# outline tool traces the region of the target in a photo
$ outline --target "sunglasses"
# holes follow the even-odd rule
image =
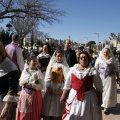
[[[88,57],[80,57],[81,61],[83,59],[88,59]]]

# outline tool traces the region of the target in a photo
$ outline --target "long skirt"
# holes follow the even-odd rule
[[[41,120],[42,105],[42,95],[40,90],[38,90],[34,92],[32,104],[32,111],[27,113],[23,112],[20,112],[19,108],[20,102],[18,102],[17,112],[16,116],[16,120]],[[25,92],[23,90],[21,91],[20,100],[22,97],[22,92]]]
[[[102,117],[100,108],[97,104],[98,100],[97,102],[97,97],[94,90],[91,90],[87,92],[85,92],[84,99],[85,100],[81,101],[77,100],[76,96],[75,98],[76,92],[74,89],[71,89],[69,95],[69,96],[66,102],[66,105],[64,113],[62,117],[62,120],[102,120]]]
[[[105,108],[108,108],[115,107],[117,103],[117,91],[116,93],[117,88],[115,78],[115,76],[109,77],[109,76],[106,78],[105,79],[103,75],[100,75],[102,81],[103,87],[103,95],[102,93],[103,100],[103,104],[101,106]]]

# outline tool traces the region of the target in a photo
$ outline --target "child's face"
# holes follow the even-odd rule
[[[38,62],[37,57],[35,57],[30,61],[28,63],[30,68],[35,69],[37,68],[38,64]]]
[[[64,55],[61,53],[56,53],[56,57],[55,55],[56,59],[56,61],[59,62],[59,63],[63,61],[63,59]]]

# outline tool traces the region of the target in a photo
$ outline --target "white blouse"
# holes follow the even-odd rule
[[[24,69],[20,78],[20,83],[19,81],[20,86],[24,86],[25,83],[31,83],[32,84],[32,88],[36,89],[37,90],[41,90],[39,89],[44,90],[45,90],[45,86],[42,73],[38,68],[38,70],[34,70]],[[35,83],[36,80],[38,80],[38,84]]]
[[[71,74],[73,73],[77,78],[81,79],[85,77],[86,75],[90,76],[93,75],[93,79],[94,87],[95,87],[97,91],[102,92],[102,82],[99,75],[96,70],[96,69],[92,67],[93,68],[89,67],[86,71],[81,72],[77,69],[79,64],[75,64],[72,68],[71,66],[69,73],[68,71],[67,80],[65,82],[64,88],[62,88],[67,90],[71,89],[71,83],[72,85],[71,80]]]
[[[101,65],[105,67],[107,67],[107,65],[113,65],[114,66],[114,70],[115,72],[119,72],[119,68],[117,63],[112,57],[109,59],[105,61],[105,60],[101,58],[103,57],[98,57],[95,63],[95,68],[98,70],[99,65]]]

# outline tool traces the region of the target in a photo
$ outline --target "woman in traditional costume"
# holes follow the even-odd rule
[[[56,50],[51,59],[47,68],[45,79],[45,83],[47,88],[47,90],[44,97],[43,102],[43,120],[61,120],[62,118],[63,111],[64,109],[64,105],[66,104],[62,103],[61,105],[60,100],[60,98],[62,94],[64,82],[65,82],[67,73],[68,73],[69,67],[66,61],[66,60],[63,50],[59,49],[57,50]]]
[[[3,45],[0,42],[0,120],[15,120],[16,110],[16,105],[18,98],[17,94],[18,90],[19,77],[19,73],[16,65],[11,61],[9,56],[7,54]]]
[[[45,90],[44,79],[43,81],[43,76],[40,70],[37,68],[38,64],[37,56],[33,53],[31,53],[28,58],[27,60],[28,68],[24,69],[21,75],[19,84],[20,84],[21,87],[22,85],[22,91],[21,91],[18,103],[17,110],[16,120],[39,120],[41,119],[42,105],[42,95],[41,91],[44,90]]]
[[[40,70],[42,71],[44,77],[45,77],[45,73],[49,62],[51,57],[51,53],[49,44],[48,43],[44,43],[42,47],[42,51],[38,56],[37,55],[40,66]]]
[[[68,97],[67,101],[66,99],[66,104],[64,112],[62,118],[62,120],[101,120],[102,118],[100,107],[101,100],[102,94],[102,85],[101,80],[97,73],[96,69],[89,65],[90,61],[91,61],[90,58],[89,54],[85,51],[82,51],[79,55],[79,64],[76,64],[72,67],[71,67],[69,72],[67,76],[67,80],[65,81],[64,90],[60,100],[62,102],[64,101],[69,90],[70,90]],[[98,99],[97,97],[98,95]]]
[[[101,105],[104,109],[104,113],[107,114],[108,114],[108,108],[115,107],[117,102],[117,95],[116,91],[117,87],[116,84],[116,80],[119,84],[120,83],[119,74],[118,64],[117,63],[114,57],[109,45],[106,45],[100,55],[97,59],[95,65],[96,68],[100,74],[101,80],[102,80],[103,88],[103,96],[102,94],[103,100],[102,105]]]

